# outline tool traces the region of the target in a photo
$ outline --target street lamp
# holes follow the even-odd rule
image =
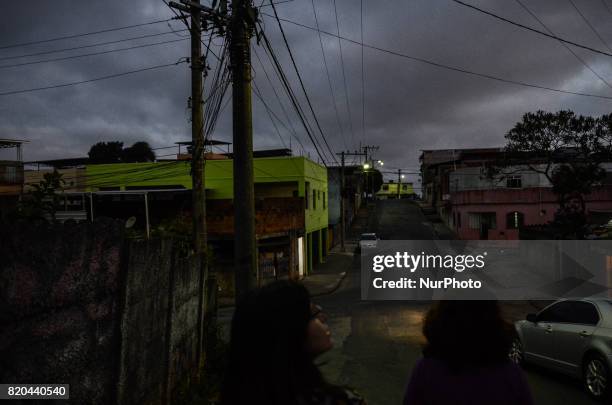
[[[366,170],[370,169],[370,165],[369,163],[365,163],[363,166],[364,170]]]
[[[382,166],[384,165],[384,162],[382,160],[378,160],[377,163]]]

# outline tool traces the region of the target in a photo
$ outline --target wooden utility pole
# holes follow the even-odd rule
[[[340,199],[341,221],[341,251],[345,253],[345,228],[346,224],[345,213],[345,153],[344,150],[341,154],[341,178]]]
[[[234,233],[235,285],[236,297],[238,298],[257,285],[257,254],[255,224],[252,119],[250,39],[254,21],[253,20],[254,13],[249,0],[232,0],[231,39],[231,57],[233,112],[233,143],[234,211]]]
[[[207,250],[204,163],[204,142],[203,85],[203,74],[205,62],[202,57],[201,47],[202,21],[202,7],[199,0],[186,1],[182,0],[181,4],[170,1],[169,6],[189,15],[190,24],[191,54],[190,58],[191,66],[191,130],[192,134],[191,155],[193,247],[198,258],[200,270],[198,285],[199,291],[198,310],[198,340],[196,350],[196,357],[201,364],[205,363],[206,353],[205,345],[212,343],[208,338],[210,329],[215,320],[215,315],[210,313],[216,308],[216,280],[209,280],[207,257]],[[197,378],[201,378],[199,372]]]
[[[345,200],[346,191],[345,172],[345,156],[363,156],[363,153],[353,152],[355,153],[341,151],[341,152],[336,154],[341,156],[341,176],[340,199],[341,231],[340,235],[341,241],[341,251],[344,252],[345,250],[345,243],[346,223]]]
[[[401,169],[398,169],[398,185],[397,198],[400,199],[401,197],[400,191],[401,187]]]

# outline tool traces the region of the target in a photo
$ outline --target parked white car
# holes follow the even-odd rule
[[[375,233],[364,233],[360,235],[359,246],[360,249],[375,248],[377,247],[377,243],[379,239]]]
[[[612,299],[567,299],[558,301],[548,306],[536,314],[528,314],[526,319],[515,323],[517,335],[511,350],[510,358],[519,365],[524,362],[531,363],[581,379],[588,393],[598,399],[611,399],[612,392]]]

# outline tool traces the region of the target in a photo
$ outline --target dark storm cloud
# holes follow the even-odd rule
[[[365,84],[365,130],[362,134],[361,47],[347,42],[342,43],[353,132],[351,136],[337,39],[323,34],[322,38],[344,137],[340,132],[322,60],[319,39],[314,31],[283,23],[287,36],[323,130],[333,150],[354,149],[360,143],[381,145],[376,157],[385,160],[385,167],[417,168],[420,149],[503,145],[503,136],[525,112],[538,109],[553,110],[568,108],[583,114],[599,115],[610,111],[610,101],[550,92],[501,83],[434,67],[369,49],[364,50]],[[119,139],[128,144],[143,139],[159,147],[190,137],[185,106],[189,90],[187,65],[176,67],[72,87],[0,98],[0,130],[3,137],[27,138],[33,141],[26,150],[26,159],[84,155],[90,145],[99,140]],[[572,91],[612,96],[612,91],[557,42],[495,20],[448,0],[364,1],[364,42],[377,46],[480,73]],[[165,18],[172,16],[161,0],[136,1],[53,2],[39,1],[22,6],[14,2],[3,5],[0,33],[3,45]],[[178,43],[68,61],[0,70],[0,91],[28,88],[91,78],[175,61],[188,53],[188,41]],[[607,50],[567,1],[522,1],[558,35],[603,50]],[[164,23],[132,30],[24,48],[0,50],[0,57],[163,31],[169,29]],[[253,97],[255,146],[261,148],[283,146],[268,115],[257,98]],[[612,45],[612,17],[600,2],[577,0],[576,4],[608,43]],[[360,0],[337,0],[341,35],[360,40]],[[535,28],[542,27],[514,1],[473,1],[474,4]],[[275,21],[263,16],[264,28],[306,110],[306,106]],[[280,16],[312,26],[316,25],[310,0],[297,0],[277,5]],[[314,151],[282,91],[262,48],[253,41],[302,141],[314,158]],[[290,126],[254,54],[255,81],[275,114]],[[612,82],[609,58],[576,48],[575,52],[608,82]],[[315,0],[320,27],[328,32],[337,32],[332,0]],[[231,141],[231,103],[220,117],[214,137]],[[277,124],[284,142],[298,150],[296,141],[281,124]],[[173,35],[116,45],[117,47],[180,38]],[[177,30],[182,28],[178,22],[172,23]],[[271,6],[261,9],[271,14]]]

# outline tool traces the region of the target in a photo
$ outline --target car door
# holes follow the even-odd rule
[[[579,375],[581,367],[582,357],[590,341],[590,339],[600,319],[599,313],[594,304],[586,301],[568,301],[569,305],[569,318],[568,322],[555,325],[553,334],[554,344],[554,352],[552,356],[557,364],[557,368],[566,373],[575,375]]]
[[[565,301],[560,301],[549,306],[537,314],[537,322],[533,323],[527,323],[523,331],[523,343],[525,355],[528,360],[549,367],[556,367],[554,344],[554,330],[560,324],[566,322],[569,318],[569,303]]]

